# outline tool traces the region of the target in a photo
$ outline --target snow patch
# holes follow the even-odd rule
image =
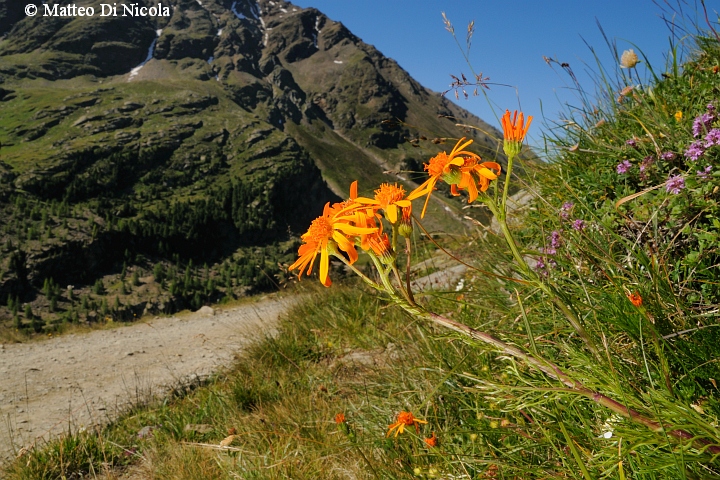
[[[157,41],[160,36],[162,32],[162,29],[158,29],[156,32],[157,36],[152,42],[148,50],[147,58],[140,64],[132,69],[131,68],[130,74],[128,78],[128,81],[132,80],[139,72],[145,64],[149,62],[152,59]]]
[[[234,1],[232,5],[231,6],[231,11],[235,14],[237,18],[242,20],[247,18],[244,15],[236,10],[237,1]]]
[[[199,5],[201,6],[203,5],[201,0],[196,0]]]
[[[214,56],[210,56],[208,60],[207,61],[208,64],[212,64],[212,63],[214,60]]]
[[[335,60],[334,59],[334,63],[337,64],[343,64],[343,61]]]
[[[280,8],[280,9],[283,13],[287,13],[287,9],[283,8]]]
[[[321,32],[318,27],[319,27],[320,18],[316,16],[314,28],[315,32],[316,33],[312,34],[313,39],[313,43],[316,48],[318,48],[318,37]]]
[[[264,31],[263,46],[267,46],[268,41],[269,33],[268,34],[269,29],[267,29],[264,21],[262,17],[258,17]]]
[[[223,30],[221,27],[219,30],[218,28],[217,35],[218,37],[222,35]]]
[[[263,45],[267,46],[268,36],[264,20],[262,18],[262,11],[259,5],[259,3],[255,2],[250,5],[250,12],[254,19],[259,21],[263,30],[265,31]],[[242,20],[248,18],[237,10],[238,1],[234,1],[231,6],[231,11],[235,14],[237,18]]]

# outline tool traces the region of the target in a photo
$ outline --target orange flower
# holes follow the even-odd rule
[[[292,270],[299,268],[298,278],[302,275],[307,265],[306,275],[311,274],[316,257],[320,252],[320,282],[327,287],[331,285],[328,273],[329,267],[329,255],[336,253],[337,246],[348,255],[350,263],[354,263],[359,258],[353,243],[347,236],[369,234],[375,232],[378,228],[371,228],[355,225],[364,223],[365,213],[357,211],[357,204],[335,203],[331,208],[330,203],[325,204],[323,215],[314,220],[306,233],[300,236],[305,243],[298,250],[299,259],[288,269]]]
[[[478,186],[480,191],[485,192],[489,187],[491,181],[496,179],[501,170],[501,166],[495,162],[487,162],[479,163],[476,158],[464,158],[464,165],[460,168],[461,176],[460,183],[451,185],[451,193],[456,196],[460,195],[459,190],[463,190],[467,189],[469,196],[468,203],[474,202],[478,195]],[[494,169],[497,173],[493,172]]]
[[[629,294],[628,293],[627,297],[635,307],[638,307],[642,306],[643,300],[642,302],[642,298],[636,291],[635,293]]]
[[[368,246],[377,256],[381,258],[385,258],[392,257],[392,250],[389,238],[386,233],[379,234],[379,233],[372,234],[368,236]]]
[[[341,424],[346,422],[346,418],[344,414],[345,413],[339,413],[335,415],[334,419],[336,424]]]
[[[466,160],[462,156],[464,155],[476,160],[481,160],[479,156],[463,149],[472,143],[472,140],[462,143],[466,138],[462,138],[457,143],[449,155],[445,152],[442,152],[430,159],[429,163],[424,165],[425,170],[429,172],[430,178],[408,195],[407,200],[413,200],[427,194],[427,196],[420,218],[424,217],[431,194],[434,189],[436,184],[441,178],[448,184],[459,184],[462,180],[462,174],[461,169],[465,164]]]
[[[514,111],[513,117],[507,109],[501,120],[504,134],[504,151],[508,157],[515,157],[520,151],[533,117],[528,115],[527,124],[524,123],[524,116],[521,111],[518,117],[518,112]]]
[[[427,438],[424,439],[425,444],[429,447],[436,447],[437,445],[437,438],[435,434],[435,432],[433,432],[431,437]]]
[[[355,195],[354,201],[359,204],[372,206],[376,209],[383,209],[386,218],[391,224],[395,224],[398,219],[398,210],[402,209],[403,217],[407,209],[408,215],[411,210],[411,202],[405,198],[405,189],[397,184],[382,183],[379,189],[376,189],[374,199],[362,197],[357,197],[357,184],[355,181],[351,187],[351,196],[353,193],[353,186]]]
[[[389,430],[387,436],[389,437],[393,430],[397,429],[395,433],[396,438],[398,434],[403,433],[405,426],[415,426],[417,432],[419,433],[419,424],[426,424],[428,421],[421,420],[414,417],[412,413],[403,411],[398,414],[397,421],[393,424],[389,425]]]

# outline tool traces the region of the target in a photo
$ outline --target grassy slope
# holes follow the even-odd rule
[[[0,261],[0,275],[8,275],[10,255],[15,247],[40,258],[51,248],[58,252],[96,241],[94,225],[102,232],[113,228],[106,221],[117,216],[137,219],[160,211],[163,205],[192,203],[208,199],[211,188],[221,189],[238,179],[249,180],[254,175],[272,173],[295,161],[295,154],[282,152],[267,160],[263,149],[273,149],[287,141],[286,136],[229,100],[215,81],[199,82],[184,78],[194,70],[157,61],[146,67],[154,72],[163,71],[162,82],[116,77],[103,80],[87,77],[52,82],[38,79],[12,85],[13,95],[4,102],[0,126],[1,158],[6,168],[14,172],[14,186],[35,191],[57,185],[61,196],[53,202],[37,201],[38,206],[50,213],[40,228],[40,216],[19,215],[13,205],[4,205],[2,242],[6,253]],[[118,287],[122,252],[114,249],[104,255],[107,265],[84,272],[97,277],[64,279],[75,285],[75,298],[89,294],[92,281],[98,277],[106,283],[109,305],[117,295],[123,305],[135,306],[166,295],[167,284],[162,288],[132,288],[127,294]],[[129,139],[129,153],[171,145],[173,149],[187,137],[193,138],[174,153],[152,161],[149,165],[123,165],[117,172],[114,163],[104,159]],[[22,302],[31,302],[35,313],[43,312],[43,320],[53,331],[57,329],[58,312],[48,312],[48,301],[26,288]],[[60,215],[56,209],[70,182],[91,188],[88,197],[70,198],[68,211]],[[133,255],[123,259],[144,278],[163,254],[150,253],[149,258]],[[69,152],[89,152],[98,149],[90,166],[75,166],[80,163]],[[60,311],[70,313],[72,298],[63,294]],[[125,122],[120,130],[102,130],[116,120]],[[42,287],[43,277],[32,271],[35,289]],[[35,238],[24,234],[28,222],[36,228]],[[0,317],[9,320],[13,315],[9,310],[0,312]],[[103,218],[99,205],[105,210],[110,206],[111,216]],[[46,277],[63,280],[51,272]],[[39,194],[54,197],[53,191]],[[134,312],[138,316],[143,312],[141,307]],[[247,256],[240,248],[236,254]]]

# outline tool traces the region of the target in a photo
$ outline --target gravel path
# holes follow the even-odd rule
[[[196,312],[169,318],[157,318],[115,328],[62,336],[32,343],[0,344],[0,461],[7,459],[20,449],[67,430],[69,425],[78,428],[108,422],[131,404],[146,399],[151,395],[161,395],[173,386],[208,375],[231,363],[236,353],[255,336],[273,333],[279,315],[293,303],[292,298],[269,296],[249,304],[215,310],[214,314]]]

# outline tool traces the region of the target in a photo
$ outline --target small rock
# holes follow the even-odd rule
[[[157,426],[145,426],[140,430],[138,431],[137,436],[138,438],[142,438],[151,437],[154,430],[158,428]]]
[[[216,315],[214,309],[208,306],[203,306],[195,313],[198,313],[202,315],[212,316]]]

